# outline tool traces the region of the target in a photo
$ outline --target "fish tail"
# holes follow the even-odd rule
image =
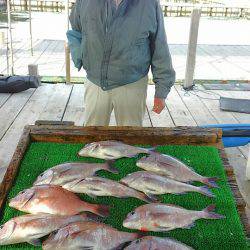
[[[203,179],[202,183],[203,182],[205,184],[210,187],[217,188],[219,187],[217,183],[215,182],[219,180],[219,178],[215,177],[210,177]]]
[[[147,194],[141,194],[140,197],[140,199],[148,203],[154,203],[159,202],[159,198],[158,200],[157,196],[153,195],[149,194],[151,195]]]
[[[205,217],[207,219],[224,219],[225,217],[226,216],[222,215],[212,212],[215,210],[216,206],[213,204],[211,205],[210,205],[203,210],[203,211],[205,214],[204,218]]]
[[[107,167],[107,171],[111,172],[112,173],[117,174],[120,172],[114,167],[115,161],[116,160],[108,160],[106,163]]]
[[[200,193],[201,193],[209,197],[215,197],[215,196],[207,186],[201,186],[203,187],[199,187]]]
[[[89,211],[102,217],[107,217],[109,214],[109,208],[110,210],[109,206],[105,205],[94,205],[96,206],[91,205],[92,209],[89,209]]]

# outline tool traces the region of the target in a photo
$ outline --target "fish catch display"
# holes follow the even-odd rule
[[[139,207],[127,215],[127,218],[123,221],[123,226],[130,229],[135,229],[143,231],[147,231],[160,232],[168,231],[179,228],[184,228],[188,229],[194,226],[194,222],[199,219],[221,219],[225,218],[225,216],[214,213],[215,205],[211,205],[201,211],[188,210],[184,208],[175,205],[169,204],[165,204],[155,203],[153,204],[147,204]]]
[[[71,223],[79,221],[88,221],[92,220],[92,216],[84,213],[80,215],[68,216],[55,215],[45,214],[38,214],[34,215],[32,214],[24,215],[17,217],[13,218],[4,224],[0,228],[0,245],[6,245],[27,242],[33,245],[41,245],[41,242],[39,238],[41,238],[60,228],[65,226]]]
[[[35,214],[39,213],[43,213],[63,215],[73,215],[77,214],[81,212],[87,211],[104,217],[108,215],[108,207],[104,205],[91,204],[83,201],[77,196],[73,193],[58,186],[50,185],[42,185],[38,186],[35,186],[29,189],[24,190],[17,195],[16,197],[10,200],[9,206],[17,209],[24,212]]]
[[[37,180],[34,183],[34,185],[52,184],[55,185],[63,185],[68,182],[78,179],[87,177],[95,175],[97,171],[102,170],[108,171],[114,173],[118,173],[118,170],[113,167],[107,163],[66,163],[58,165],[57,165],[47,170],[38,176]]]
[[[134,241],[128,246],[123,249],[126,250],[162,250],[160,249],[169,250],[192,250],[194,249],[176,240],[168,238],[157,237],[151,236],[145,236]]]
[[[192,169],[184,163],[178,159],[172,156],[164,154],[163,154],[156,153],[152,154],[147,157],[143,157],[139,160],[137,161],[136,165],[140,168],[145,169],[143,170],[154,172],[160,175],[163,175],[176,180],[183,182],[190,182],[197,181],[209,186],[214,187],[218,187],[216,183],[217,178],[215,177],[204,177],[197,173]]]
[[[63,188],[75,193],[84,193],[92,197],[99,196],[111,196],[119,198],[124,198],[133,197],[144,201],[150,203],[154,201],[155,201],[155,199],[151,199],[143,193],[140,192],[134,189],[124,185],[120,183],[109,179],[98,177],[89,177],[87,178],[73,181],[63,185]]]
[[[149,154],[156,148],[142,148],[126,144],[122,142],[110,140],[111,141],[103,141],[95,142],[85,145],[84,148],[79,151],[79,156],[90,157],[92,157],[107,160],[113,160],[125,157],[127,157],[131,158],[141,153],[145,153]]]
[[[138,233],[133,233],[121,232],[107,225],[101,223],[87,222],[85,223],[79,222],[73,223],[63,228],[59,229],[56,233],[51,235],[43,244],[43,250],[52,250],[56,249],[65,250],[81,249],[92,250],[103,250],[120,249],[125,243],[130,242],[134,240],[138,237]]]
[[[215,197],[212,193],[206,186],[202,187],[198,187],[188,184],[171,179],[156,174],[151,172],[143,171],[139,171],[130,174],[120,180],[120,182],[125,184],[132,188],[136,189],[145,193],[147,196],[152,197],[152,195],[171,194],[169,193],[176,194],[181,194],[189,192],[196,192],[200,193],[209,197]]]

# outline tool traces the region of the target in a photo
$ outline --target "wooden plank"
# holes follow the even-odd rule
[[[246,177],[249,182],[250,178],[250,149],[249,147],[248,159],[247,160],[246,173]]]
[[[214,91],[214,92],[219,94],[224,97],[228,97],[242,99],[249,99],[250,93],[249,95],[249,91]],[[232,115],[237,119],[239,123],[243,123],[248,124],[250,123],[250,114],[234,112],[231,112]]]
[[[196,144],[203,145],[213,145],[220,146],[222,133],[221,130],[213,129],[205,129],[197,127],[187,127],[165,128],[151,128],[129,127],[74,127],[76,128],[61,126],[36,126],[32,127],[31,136],[33,141],[68,142],[66,143],[75,142],[90,142],[94,140],[120,140],[127,143],[138,144],[163,145],[166,141],[170,144],[183,144],[192,145]]]
[[[78,126],[83,126],[84,122],[85,105],[84,104],[84,96],[85,88],[83,84],[75,84],[73,87],[73,89],[65,112],[62,120],[65,121],[72,121]]]
[[[0,107],[1,109],[2,105],[4,105],[7,100],[8,100],[11,95],[12,94],[4,93],[0,93]]]
[[[153,85],[149,85],[148,87],[147,98],[147,102],[148,114],[152,122],[153,127],[173,127],[174,125],[174,123],[170,114],[168,108],[166,108],[163,110],[161,114],[156,114],[156,113],[152,111],[154,103],[155,86]],[[168,99],[166,102],[167,107],[170,106],[167,104],[169,104]],[[151,126],[150,121],[149,119],[149,126]]]
[[[200,92],[196,92],[196,94],[200,96],[199,98],[204,104],[208,109],[213,117],[216,119],[219,124],[238,124],[239,122],[232,114],[231,112],[221,111],[219,105],[219,96],[213,91],[204,91],[202,88]]]
[[[26,104],[22,111],[18,115],[0,142],[0,183],[2,180],[3,176],[10,161],[18,141],[22,133],[23,129],[25,125],[33,124],[39,117],[45,107],[48,103],[50,96],[54,93],[56,85],[43,85],[38,88]]]
[[[171,91],[168,96],[166,100],[166,104],[171,116],[173,121],[176,126],[187,126],[185,125],[192,126],[197,126],[197,125],[190,112],[185,105],[175,88],[176,87],[172,87]]]
[[[245,201],[247,202],[248,206],[250,206],[250,185],[246,178],[246,168],[247,162],[246,160],[241,153],[238,148],[226,148],[226,152],[230,163],[233,167],[239,189]]]
[[[70,97],[71,92],[72,88],[72,85],[58,84],[54,91],[54,92],[50,98],[48,104],[43,111],[43,113],[39,116],[39,120],[54,120],[58,121],[62,120],[63,116],[65,112],[66,106]]]
[[[0,109],[0,122],[1,120],[0,127],[0,139],[2,139],[2,138],[16,117],[18,115],[25,105],[34,92],[36,90],[34,89],[30,89],[23,92],[14,94],[10,97]]]
[[[29,134],[30,130],[28,127],[26,127],[21,137],[12,159],[8,168],[6,175],[4,176],[4,180],[0,185],[0,209],[1,211],[3,207],[7,197],[7,195],[10,189],[13,184],[14,179],[17,173],[19,166],[24,155],[26,150],[28,147],[30,143],[30,138]]]
[[[201,9],[193,9],[191,16],[190,30],[189,37],[188,50],[187,54],[186,69],[184,85],[184,87],[188,89],[189,88],[193,85],[194,73],[196,57],[196,52],[198,36],[199,25],[201,13]]]
[[[182,100],[185,104],[188,109],[192,115],[198,126],[212,124],[216,124],[217,122],[216,120],[211,114],[207,108],[204,104],[194,92],[187,92],[184,90],[183,90],[182,86],[179,85],[175,87]]]
[[[248,144],[247,145],[238,147],[241,152],[246,159],[248,159],[248,155],[250,146],[250,143]]]

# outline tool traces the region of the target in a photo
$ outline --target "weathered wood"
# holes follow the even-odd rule
[[[166,105],[174,122],[176,126],[195,126],[197,125],[191,114],[185,105],[185,104],[174,87],[172,87],[171,91],[168,96],[166,100]]]
[[[152,124],[153,127],[173,127],[174,125],[174,123],[168,109],[168,105],[169,103],[167,99],[166,104],[167,107],[163,110],[161,114],[157,114],[151,110],[153,110],[154,101],[155,87],[154,85],[149,85],[148,88],[147,97],[147,101],[148,113],[150,117]],[[149,122],[148,126],[152,125]]]
[[[13,121],[25,105],[34,92],[34,89],[31,89],[24,92],[13,94],[5,103],[0,109],[0,140],[6,132],[8,128],[9,128]]]
[[[200,128],[181,127],[171,128],[145,128],[123,127],[85,127],[65,128],[53,126],[47,126],[43,127],[31,127],[31,137],[33,141],[67,142],[69,143],[78,142],[88,142],[104,140],[121,140],[128,143],[158,145],[166,144],[166,140],[170,144],[204,145],[216,145],[220,143],[222,131],[215,129],[208,130]]]
[[[2,209],[6,200],[9,191],[12,186],[17,173],[22,159],[23,159],[25,153],[30,143],[30,130],[29,126],[28,126],[24,128],[24,130],[23,135],[22,135],[18,144],[16,150],[10,163],[8,167],[7,171],[1,184],[0,185],[0,211],[2,211]]]
[[[228,182],[234,197],[239,215],[241,219],[241,221],[244,227],[247,238],[250,238],[250,226],[246,212],[246,202],[242,196],[242,195],[237,184],[236,179],[233,168],[229,163],[226,153],[224,149],[221,149],[219,150],[221,158],[223,162],[224,167],[226,171]]]
[[[199,25],[201,13],[201,9],[194,9],[192,12],[191,18],[190,29],[189,37],[188,50],[186,64],[186,69],[184,85],[183,85],[185,89],[188,89],[192,87],[193,85],[194,73],[196,58],[196,52],[198,36]]]
[[[24,126],[29,124],[33,124],[39,117],[43,111],[45,107],[49,105],[49,99],[54,91],[56,86],[54,85],[45,85],[39,87],[31,97],[22,110],[12,122],[11,126],[9,128],[6,132],[4,136],[0,141],[0,182],[1,182],[4,174],[14,152],[19,139],[22,133]]]
[[[248,157],[246,169],[246,176],[247,180],[250,180],[250,149],[249,147],[249,152]]]
[[[85,118],[84,120],[85,113],[84,115],[85,109],[84,100],[85,86],[82,84],[75,84],[73,87],[73,89],[67,106],[63,117],[63,121],[74,121],[77,126],[83,126],[84,122]]]

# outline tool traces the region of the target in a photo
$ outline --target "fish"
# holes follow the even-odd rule
[[[158,250],[162,249],[167,250],[195,250],[185,244],[178,241],[174,239],[163,237],[146,236],[138,239],[137,239],[131,243],[131,244],[124,248],[124,250]]]
[[[120,182],[144,193],[149,197],[153,197],[154,195],[171,194],[169,193],[176,194],[183,194],[189,192],[196,192],[200,193],[209,197],[214,197],[214,194],[209,190],[207,186],[199,187],[188,184],[164,177],[151,172],[143,171],[139,171],[127,175],[127,176],[120,180]]]
[[[223,219],[226,217],[223,215],[217,214],[213,212],[215,208],[213,204],[201,211],[188,210],[182,207],[176,205],[170,204],[152,203],[141,206],[137,208],[133,211],[128,214],[126,218],[123,222],[123,226],[130,229],[135,229],[146,232],[149,231],[157,232],[161,232],[173,230],[178,228],[182,228],[189,229],[195,226],[195,221],[199,219]]]
[[[60,229],[54,234],[51,235],[48,239],[44,241],[43,246],[43,250],[52,250],[56,249],[65,250],[79,249],[90,250],[103,250],[120,249],[125,244],[134,240],[139,236],[138,233],[132,233],[122,232],[107,225],[101,223],[89,222],[75,222],[77,223],[72,223],[65,227]]]
[[[111,140],[109,141],[103,141],[95,142],[88,144],[85,145],[78,153],[79,156],[90,157],[92,157],[106,160],[110,160],[110,161],[125,157],[131,158],[141,153],[143,153],[150,154],[153,150],[154,152],[155,148],[142,148],[126,144],[122,142],[118,141]]]
[[[105,170],[114,173],[118,173],[118,170],[116,169],[112,166],[107,163],[87,163],[73,162],[71,163],[66,163],[58,165],[55,166],[47,170],[41,174],[40,174],[36,180],[33,185],[41,185],[45,184],[60,185],[60,186],[68,182],[72,181],[76,179],[83,178],[91,176],[94,176],[97,171],[101,170]]]
[[[124,185],[120,183],[109,179],[98,177],[86,177],[88,178],[73,181],[66,184],[62,186],[64,188],[72,192],[77,193],[84,193],[94,198],[96,196],[111,196],[119,198],[124,198],[133,197],[144,201],[150,203],[156,201],[155,199],[152,199],[146,196],[145,194],[138,191],[134,189]]]
[[[79,221],[89,221],[95,219],[91,215],[84,213],[80,215],[68,216],[45,214],[28,214],[13,218],[8,221],[0,227],[0,245],[7,245],[20,243],[27,242],[31,244],[37,246],[42,244],[39,238],[41,238],[60,228],[65,226],[71,223]]]
[[[104,217],[109,214],[109,210],[108,206],[88,203],[83,201],[77,196],[73,193],[59,186],[51,185],[41,185],[39,186],[33,186],[32,188],[21,191],[17,196],[10,200],[9,206],[17,209],[21,211],[34,214],[43,213],[62,215],[74,215],[83,212],[87,211]]]
[[[140,168],[145,169],[143,170],[154,172],[160,175],[163,175],[175,180],[183,182],[193,182],[195,181],[200,182],[208,186],[213,187],[218,187],[217,183],[215,182],[219,179],[216,177],[206,177],[201,175],[197,173],[192,169],[184,163],[178,159],[172,156],[164,154],[163,154],[156,153],[152,154],[147,157],[143,157],[137,161],[136,165]]]

